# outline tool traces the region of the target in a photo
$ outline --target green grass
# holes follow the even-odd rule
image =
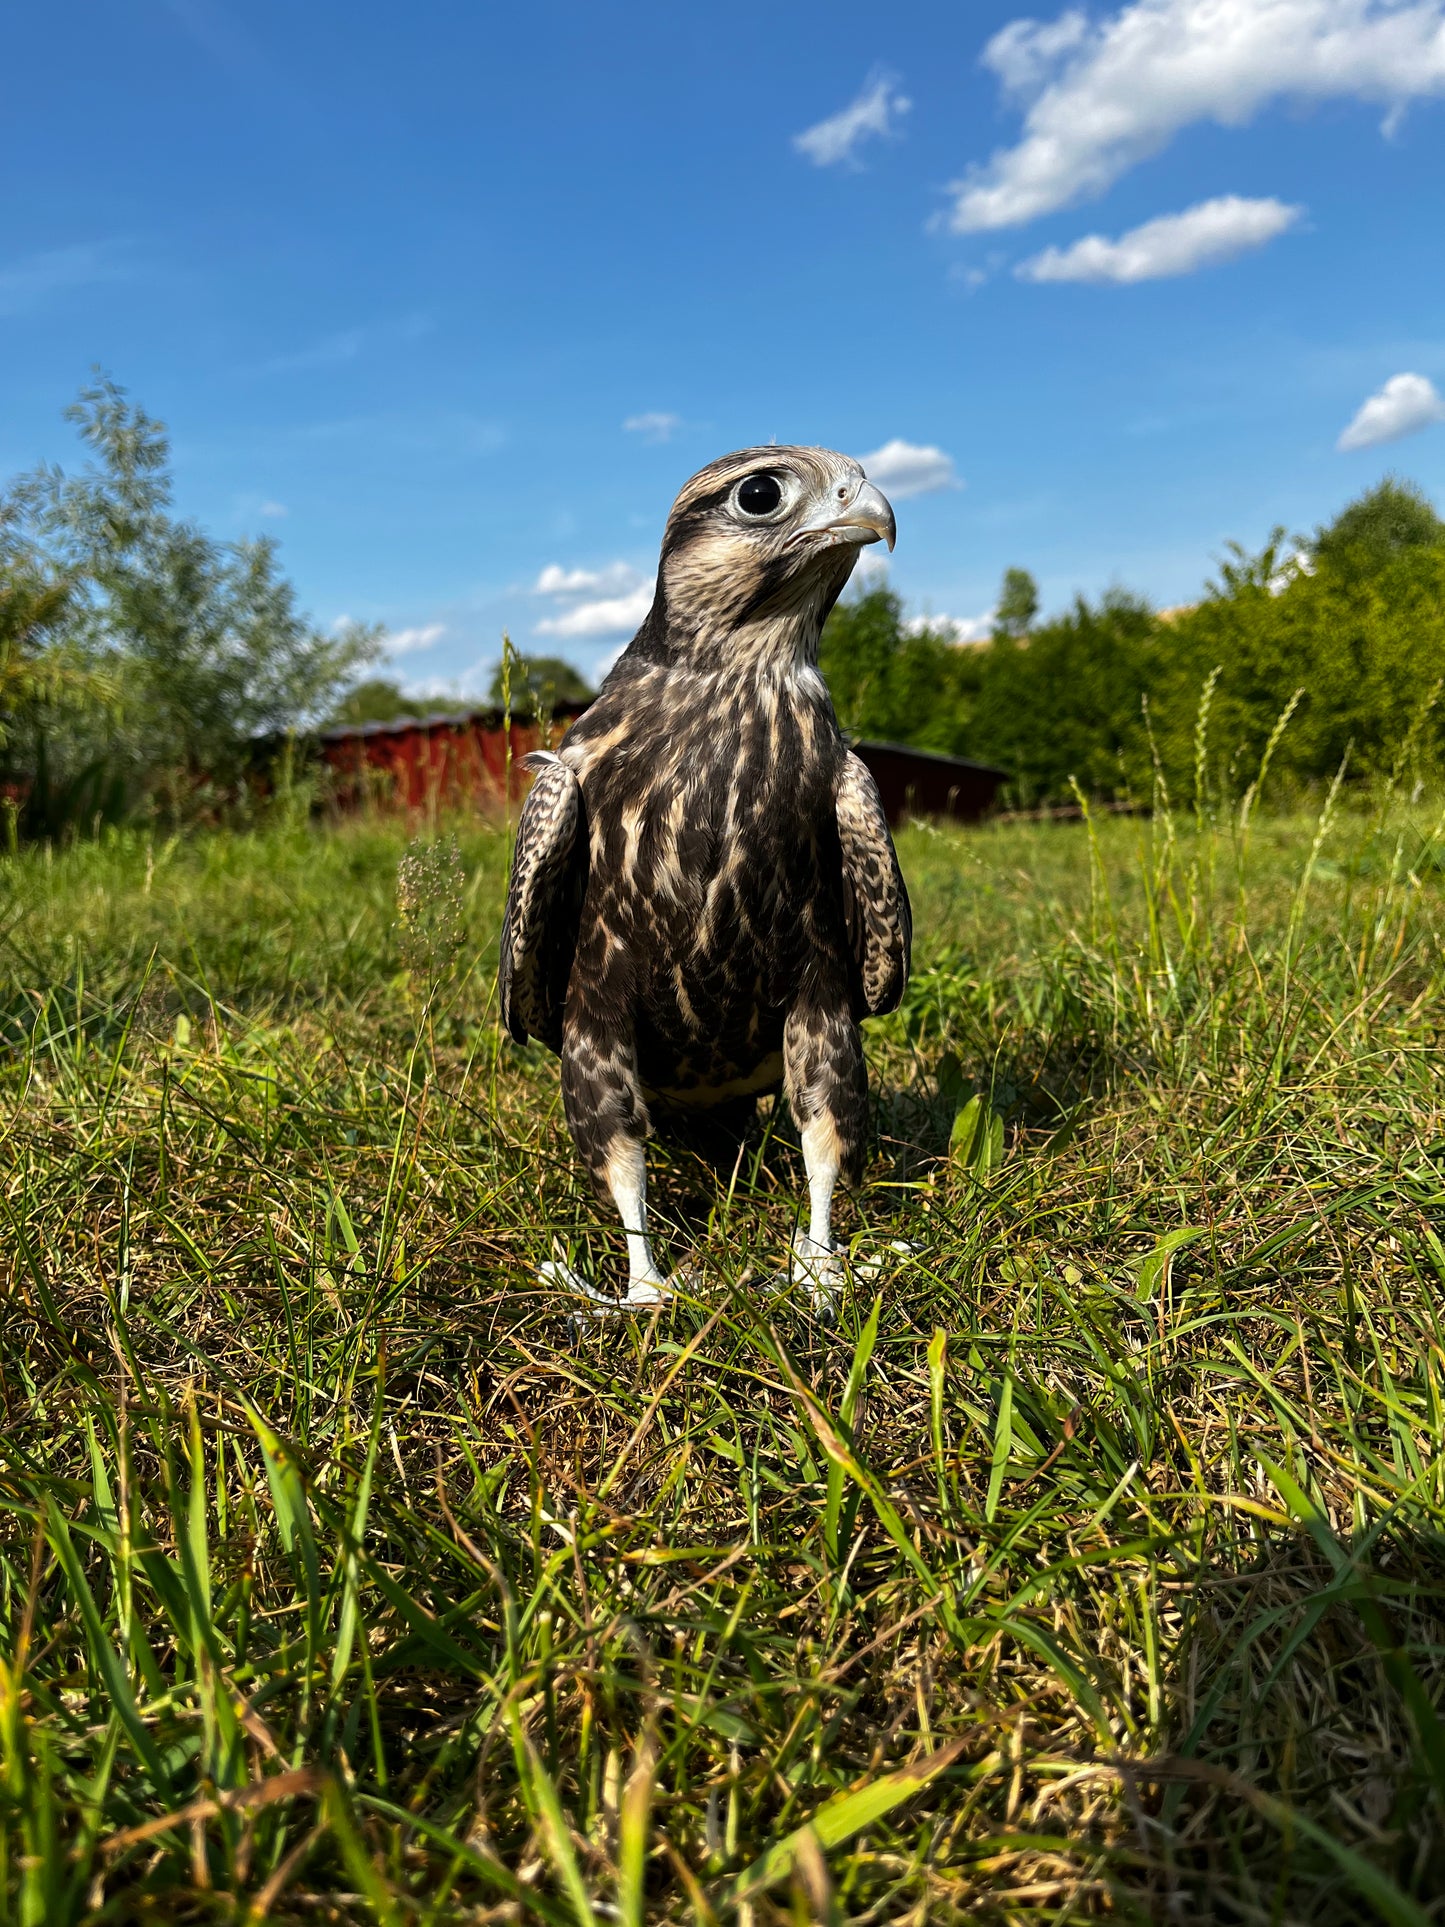
[[[1445,1420],[1441,850],[1426,814],[1385,807],[1313,820],[1017,825],[902,837],[920,934],[906,1009],[868,1032],[879,1131],[867,1188],[843,1213],[854,1275],[834,1332],[775,1289],[802,1175],[781,1116],[721,1183],[679,1154],[653,1159],[665,1243],[702,1259],[698,1294],[653,1317],[576,1328],[533,1273],[558,1246],[617,1278],[621,1244],[570,1159],[551,1060],[498,1041],[492,982],[506,839],[459,823],[460,868],[422,842],[396,884],[407,832],[386,821],[169,842],[128,835],[0,866],[0,1920],[614,1922],[1194,1920],[1417,1923],[1445,1916]]]

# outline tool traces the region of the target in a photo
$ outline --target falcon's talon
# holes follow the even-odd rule
[[[561,1261],[546,1261],[538,1267],[539,1282],[554,1286],[586,1301],[586,1310],[578,1309],[570,1314],[571,1322],[580,1329],[593,1323],[648,1309],[671,1301],[673,1294],[665,1280],[637,1280],[630,1285],[626,1297],[619,1299],[602,1292]]]
[[[627,1307],[643,1309],[671,1302],[674,1295],[667,1281],[660,1278],[656,1280],[640,1280],[630,1283],[624,1303]]]
[[[538,1267],[538,1280],[543,1284],[560,1287],[566,1292],[584,1298],[591,1304],[610,1309],[616,1308],[618,1301],[599,1291],[563,1261],[547,1260]]]
[[[870,1281],[879,1277],[891,1260],[899,1260],[906,1263],[919,1256],[923,1249],[922,1245],[915,1241],[895,1239],[889,1241],[879,1250],[878,1255],[859,1261],[854,1261],[853,1269],[856,1276]]]
[[[814,1316],[831,1323],[836,1319],[838,1303],[845,1281],[844,1269],[837,1256],[828,1249],[817,1246],[809,1236],[800,1233],[795,1240],[790,1269],[790,1282],[807,1284],[809,1304]]]

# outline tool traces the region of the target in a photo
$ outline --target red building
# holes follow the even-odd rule
[[[345,808],[369,801],[408,809],[500,804],[507,784],[509,735],[511,764],[510,785],[513,800],[524,794],[530,779],[518,766],[527,753],[547,745],[537,722],[514,717],[508,732],[502,710],[489,708],[462,713],[400,718],[393,721],[333,727],[319,734],[323,760],[334,773],[336,800]],[[586,704],[557,704],[550,728],[550,742],[556,744]]]
[[[508,735],[500,709],[480,709],[460,715],[439,715],[328,729],[319,736],[323,758],[335,774],[336,800],[345,808],[369,801],[410,809],[501,804],[507,780]],[[852,746],[876,779],[891,825],[913,814],[974,821],[989,809],[1008,774],[1000,769],[896,744],[859,741]],[[544,744],[538,724],[513,718],[510,730],[512,799],[524,794],[529,778],[518,766],[526,754]],[[550,726],[550,742],[555,745],[587,705],[558,704]]]

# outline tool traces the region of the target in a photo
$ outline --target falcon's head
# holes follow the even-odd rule
[[[628,654],[651,659],[708,661],[718,667],[766,658],[813,658],[823,621],[849,578],[861,547],[882,540],[894,546],[895,520],[890,504],[853,458],[817,447],[769,446],[737,451],[706,466],[683,487],[674,504],[665,529],[653,609]]]

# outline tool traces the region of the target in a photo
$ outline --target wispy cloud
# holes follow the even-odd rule
[[[1016,226],[1098,193],[1192,124],[1244,125],[1272,101],[1352,98],[1383,105],[1393,121],[1410,101],[1445,93],[1445,0],[1202,0],[1133,0],[1096,21],[1074,7],[1049,22],[1015,19],[989,42],[982,57],[1008,97],[1024,107],[1022,138],[953,184],[949,225],[959,233]]]
[[[433,623],[420,626],[406,627],[387,634],[384,639],[384,646],[387,653],[392,656],[415,653],[429,649],[447,634],[446,624]]]
[[[111,240],[70,245],[25,256],[0,269],[0,318],[14,318],[42,307],[54,296],[90,286],[122,279],[130,270],[125,257],[130,245],[129,241]]]
[[[647,443],[656,444],[667,443],[683,424],[682,418],[677,414],[661,411],[640,413],[626,418],[622,424],[624,431],[640,436]]]
[[[285,519],[289,513],[288,506],[279,500],[254,492],[246,492],[234,498],[233,515],[245,525],[255,521],[267,521]]]
[[[417,340],[432,332],[435,324],[430,314],[418,311],[400,316],[331,332],[305,345],[263,359],[249,372],[262,376],[303,372],[341,365],[354,361],[365,351],[376,347]]]
[[[859,457],[867,476],[893,497],[903,499],[941,490],[962,487],[952,458],[937,446],[913,444],[895,437],[871,453]]]
[[[598,570],[566,569],[556,564],[543,568],[533,592],[553,597],[559,605],[558,612],[536,623],[535,634],[561,638],[580,639],[630,634],[640,626],[651,606],[655,583],[624,563],[616,562]]]
[[[533,586],[533,593],[557,597],[589,595],[616,595],[633,589],[644,580],[640,573],[625,563],[615,562],[597,570],[579,568],[567,569],[557,564],[549,564],[542,570]]]
[[[536,633],[563,638],[591,638],[618,635],[635,631],[645,619],[652,605],[654,586],[650,580],[625,596],[581,602],[559,615],[544,619],[536,625]]]
[[[944,614],[921,615],[908,619],[903,626],[906,633],[913,635],[928,633],[941,636],[956,646],[975,644],[988,641],[991,637],[997,610],[990,608],[975,617],[956,617]]]
[[[1113,240],[1095,233],[1064,247],[1051,247],[1016,267],[1018,277],[1036,282],[1084,282],[1125,284],[1190,274],[1266,244],[1297,223],[1304,210],[1270,198],[1250,199],[1231,195],[1212,199],[1178,213],[1157,217]]]
[[[845,165],[858,167],[857,149],[870,138],[895,137],[900,131],[896,124],[909,112],[912,103],[899,91],[896,75],[877,69],[869,77],[862,91],[848,106],[793,137],[793,146],[817,166]]]
[[[304,445],[354,442],[372,453],[381,448],[396,455],[469,461],[494,453],[507,442],[507,431],[498,424],[450,408],[366,412],[328,419],[297,422],[281,432],[290,441]]]
[[[1390,442],[1445,420],[1445,401],[1428,378],[1417,373],[1403,372],[1392,377],[1364,402],[1338,439],[1337,447],[1342,453],[1359,450]]]

